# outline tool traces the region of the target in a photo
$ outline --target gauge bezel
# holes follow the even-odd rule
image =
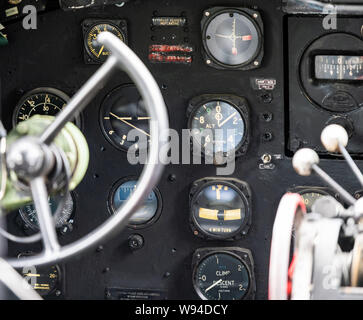
[[[250,115],[248,103],[244,97],[240,97],[232,94],[206,94],[195,97],[190,100],[187,110],[186,115],[187,119],[187,126],[189,130],[192,130],[191,125],[192,119],[193,121],[193,116],[204,104],[215,101],[219,101],[224,102],[231,105],[239,112],[241,117],[244,122],[245,128],[245,132],[243,137],[239,144],[234,148],[234,154],[235,158],[239,157],[243,155],[247,152],[250,141]],[[203,147],[197,143],[194,143],[193,135],[191,138],[191,148],[197,148],[197,151],[201,153],[202,156],[215,158],[215,153],[212,155],[206,155]],[[228,153],[224,152],[223,157],[229,161],[233,160]]]
[[[203,48],[203,52],[204,60],[208,66],[212,67],[216,69],[229,70],[248,70],[260,68],[264,53],[264,31],[263,22],[260,14],[258,11],[246,8],[238,7],[214,7],[208,9],[203,12],[203,16],[201,22],[201,27]],[[214,18],[223,13],[236,13],[240,14],[244,16],[249,20],[250,20],[256,29],[258,36],[258,46],[254,55],[247,61],[241,64],[237,65],[231,65],[225,64],[219,61],[213,56],[208,48],[206,31],[210,23]],[[253,62],[258,62],[256,64]]]
[[[125,44],[128,45],[128,34],[127,21],[123,19],[87,19],[82,22],[83,41],[84,53],[84,62],[87,64],[101,64],[105,62],[101,59],[97,59],[90,51],[87,44],[87,40],[89,32],[96,26],[102,24],[106,24],[110,25],[115,28],[123,35]]]
[[[127,227],[134,230],[143,229],[147,228],[151,226],[157,222],[161,215],[163,206],[162,197],[161,193],[157,187],[154,187],[153,190],[156,196],[158,204],[157,210],[152,218],[144,223],[140,224],[136,224],[128,223]],[[124,183],[130,181],[139,181],[139,176],[128,176],[120,179],[113,183],[108,195],[107,200],[107,207],[109,215],[113,215],[115,211],[113,204],[113,200],[115,193],[120,186]]]
[[[336,32],[326,33],[314,39],[308,43],[298,58],[297,79],[303,95],[312,105],[320,110],[323,110],[332,114],[346,114],[357,110],[363,103],[363,96],[362,91],[363,85],[363,81],[347,80],[316,79],[314,66],[315,60],[315,56],[320,55],[363,55],[363,45],[358,37],[354,34],[342,31],[334,31]],[[350,100],[352,105],[348,107],[330,106],[325,102],[339,95],[341,95]],[[356,46],[360,45],[360,48],[355,51],[347,49],[347,47]]]
[[[13,112],[12,119],[12,123],[13,127],[16,127],[17,123],[17,116],[24,103],[30,98],[28,97],[38,94],[50,94],[56,96],[61,99],[65,101],[67,103],[69,102],[70,98],[66,93],[58,89],[51,87],[38,87],[27,92],[22,96],[16,105]],[[79,128],[82,128],[82,125],[81,116],[77,116],[74,120],[75,125]]]
[[[232,256],[238,260],[243,263],[247,270],[249,277],[249,287],[245,295],[241,300],[250,300],[254,299],[256,288],[255,278],[254,271],[254,262],[252,252],[248,249],[237,247],[212,247],[208,248],[201,248],[196,250],[193,255],[192,260],[192,278],[193,286],[196,292],[200,299],[204,300],[208,300],[201,291],[198,285],[196,277],[199,265],[203,260],[212,255],[219,254],[227,254]]]
[[[330,189],[329,187],[315,186],[295,186],[297,187],[292,187],[288,189],[287,188],[287,192],[296,193],[300,194],[302,196],[303,194],[310,193],[318,193],[324,196],[330,196],[334,197],[337,201],[341,202],[341,200],[339,194],[335,193],[334,190]]]
[[[22,209],[24,208],[22,207],[17,210],[21,219],[24,228],[25,228],[32,231],[37,232],[40,230],[39,227],[37,227],[30,221],[28,217]],[[68,223],[56,228],[58,232],[62,234],[61,229],[69,224],[74,224],[69,221],[73,219],[74,219],[76,210],[76,203],[75,196],[73,190],[69,192],[71,198],[73,202],[73,208],[71,213],[68,219],[67,220]]]
[[[252,195],[251,190],[247,182],[242,181],[235,178],[222,178],[208,177],[197,180],[193,182],[189,192],[189,222],[194,235],[207,240],[217,240],[230,241],[239,239],[242,237],[247,235],[252,223]],[[202,190],[207,187],[216,184],[220,184],[225,185],[233,189],[241,198],[245,206],[245,217],[240,226],[235,232],[223,235],[214,235],[206,231],[200,226],[195,217],[192,209],[197,197]]]
[[[105,108],[105,101],[115,92],[124,88],[130,87],[134,87],[138,92],[138,90],[134,84],[130,83],[126,84],[123,84],[118,86],[114,88],[106,94],[101,103],[99,110],[99,123],[102,132],[107,141],[116,149],[127,153],[129,150],[129,148],[124,147],[114,141],[113,140],[108,134],[104,124]],[[150,121],[149,123],[149,130],[150,128]],[[140,97],[142,99],[141,94]],[[149,142],[148,145],[149,147]]]
[[[57,269],[58,273],[58,277],[55,285],[52,290],[51,290],[45,295],[41,295],[42,297],[47,299],[50,298],[60,298],[62,294],[63,296],[64,294],[64,278],[65,280],[64,270],[63,266],[62,266],[58,264],[53,264],[55,265],[51,265],[41,266],[41,268],[45,268],[50,269],[48,268],[54,267]],[[18,259],[24,256],[31,256],[35,255],[35,253],[31,251],[26,251],[18,254],[17,257]],[[60,294],[55,294],[58,290]],[[21,275],[23,278],[23,274],[21,270]]]

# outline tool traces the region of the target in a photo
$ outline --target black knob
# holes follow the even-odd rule
[[[134,234],[130,236],[128,240],[128,243],[131,250],[137,250],[142,248],[144,244],[144,239],[141,235],[137,234]]]

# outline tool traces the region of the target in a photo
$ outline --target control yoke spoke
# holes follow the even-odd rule
[[[43,242],[45,253],[49,252],[54,253],[55,251],[59,251],[60,247],[58,241],[55,227],[48,199],[48,194],[46,186],[44,177],[38,177],[30,181],[30,186],[33,199],[35,207],[37,214],[38,220]]]

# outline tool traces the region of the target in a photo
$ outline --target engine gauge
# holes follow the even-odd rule
[[[22,97],[17,105],[13,114],[13,125],[15,126],[19,123],[28,119],[34,115],[45,115],[54,116],[64,108],[69,100],[69,96],[63,92],[57,89],[44,87],[35,89],[27,93]],[[75,122],[79,127],[80,121],[78,117]]]
[[[136,210],[129,220],[129,226],[136,229],[145,227],[150,225],[154,223],[159,217],[161,213],[162,203],[161,195],[158,189],[154,187],[154,189],[149,195],[144,202],[143,205]],[[137,182],[136,178],[126,178],[117,182],[113,187],[110,193],[108,202],[110,211],[112,214],[127,201],[134,191],[136,190]]]
[[[127,44],[127,24],[125,20],[96,20],[88,19],[83,22],[85,53],[86,53],[85,60],[86,63],[101,63],[105,61],[110,54],[110,52],[101,44],[96,41],[99,34],[106,31],[112,33],[122,41]]]
[[[55,225],[57,229],[65,227],[67,231],[69,227],[73,220],[72,219],[75,207],[73,198],[70,193],[66,196],[63,208],[57,217],[55,217]],[[20,216],[27,227],[35,231],[39,231],[39,224],[36,210],[33,204],[29,204],[20,209],[19,210]],[[61,200],[64,195],[56,195],[56,196],[49,198],[49,204],[53,215],[55,214],[59,204]]]
[[[50,266],[37,266],[25,267],[21,270],[21,274],[27,281],[33,289],[37,291],[39,295],[44,296],[42,297],[53,295],[55,292],[57,296],[62,293],[60,291],[57,294],[56,291],[60,289],[61,283],[61,268],[57,265]],[[18,254],[18,258],[34,255],[32,254],[34,253],[26,252]]]
[[[249,113],[246,100],[243,98],[232,96],[205,95],[193,99],[190,103],[188,111],[189,117],[188,124],[193,140],[193,148],[199,148],[205,156],[210,157],[217,158],[218,156],[231,157],[232,155],[237,156],[246,152],[249,140]]]
[[[149,125],[149,120],[151,120],[147,113],[142,99],[137,89],[134,85],[124,85],[115,89],[107,95],[102,104],[100,112],[100,121],[103,133],[110,143],[117,148],[124,151],[128,151],[130,147],[141,150],[147,148],[147,144],[150,140]],[[143,139],[139,144],[138,141],[129,141],[127,137],[130,130],[135,130],[141,136],[135,139]],[[146,144],[141,142],[146,141]]]
[[[306,212],[311,212],[312,208],[313,205],[315,201],[324,196],[331,196],[337,198],[337,200],[339,200],[338,196],[330,189],[325,187],[313,187],[303,186],[299,186],[289,190],[289,192],[296,193],[300,194],[302,197],[306,207]]]
[[[251,193],[248,184],[240,180],[223,178],[224,179],[215,178],[213,179],[202,179],[194,182],[190,191],[190,221],[192,229],[195,235],[211,239],[235,239],[247,234],[249,228],[251,224]]]
[[[239,300],[252,298],[254,290],[254,281],[252,273],[252,257],[249,250],[236,248],[208,248],[206,249],[200,249],[196,251],[193,257],[193,263],[195,263],[193,274],[193,282],[195,290],[201,299],[206,300]]]
[[[211,66],[221,69],[234,69],[245,70],[255,68],[260,65],[262,58],[262,46],[263,42],[262,37],[263,24],[260,18],[260,14],[256,11],[243,8],[220,8],[218,7],[209,9],[204,12],[204,17],[202,21],[202,34],[205,53],[206,63]]]

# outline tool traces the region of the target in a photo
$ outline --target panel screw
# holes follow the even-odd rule
[[[261,157],[261,161],[262,160],[264,164],[267,164],[271,162],[272,158],[270,154],[265,154]]]
[[[210,12],[206,11],[205,13],[205,17],[206,15],[208,17],[210,14]]]
[[[254,13],[253,16],[256,20],[258,18],[258,14]]]
[[[256,59],[256,61],[254,61],[254,65],[257,66],[259,65],[259,63]]]
[[[144,238],[140,235],[138,234],[134,234],[130,236],[128,240],[129,248],[133,250],[141,249],[143,247],[144,243]]]
[[[206,62],[207,64],[211,64],[211,60],[207,59]]]

